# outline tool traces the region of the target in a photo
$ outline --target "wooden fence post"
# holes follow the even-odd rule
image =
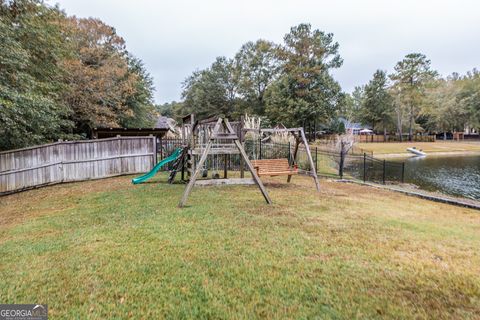
[[[63,141],[63,139],[58,139],[58,143],[59,143],[58,147],[59,151],[59,168],[61,173],[61,177],[59,182],[64,182],[65,180],[64,161],[65,163],[66,157],[66,146]]]
[[[152,134],[148,135],[151,136],[152,140],[152,151],[153,155],[152,160],[153,160],[153,164],[152,168],[156,165],[158,161],[157,156],[157,137]]]
[[[160,138],[160,160],[163,160],[164,156],[163,155],[163,138]]]

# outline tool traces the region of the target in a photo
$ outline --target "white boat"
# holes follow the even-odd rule
[[[410,147],[412,148],[407,148],[406,150],[416,155],[421,156],[426,156],[427,154],[421,150],[417,149],[415,148],[417,147]]]

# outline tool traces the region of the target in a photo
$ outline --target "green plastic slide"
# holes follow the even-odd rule
[[[132,179],[132,183],[135,184],[139,184],[153,177],[157,173],[160,168],[164,166],[164,165],[176,160],[181,154],[182,152],[182,148],[177,148],[170,156],[164,159],[158,163],[153,167],[151,171],[139,177]]]

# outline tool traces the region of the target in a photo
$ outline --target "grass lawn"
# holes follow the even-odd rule
[[[371,151],[375,154],[407,154],[406,148],[415,147],[429,153],[462,152],[480,152],[480,142],[469,142],[437,141],[435,142],[400,142],[378,143],[358,143],[356,146],[365,150]]]
[[[103,180],[54,186],[0,198],[0,299],[2,303],[48,303],[50,319],[169,318],[323,318],[346,319],[359,318],[424,319],[480,319],[480,212],[441,204],[362,186],[322,181],[322,193],[315,193],[312,179],[294,176],[292,184],[287,185],[282,178],[267,179],[267,187],[275,204],[268,206],[255,186],[195,187],[189,200],[189,207],[182,209],[176,207],[185,186],[154,183],[132,186],[128,176]]]

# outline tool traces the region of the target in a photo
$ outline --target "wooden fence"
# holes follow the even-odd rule
[[[379,142],[409,142],[409,135],[405,135],[401,138],[397,135],[355,135],[355,141],[360,143]],[[412,135],[412,141],[417,142],[436,142],[435,135]]]
[[[60,142],[22,149],[0,152],[0,195],[16,192],[31,188],[65,182],[69,182],[103,178],[127,174],[139,173],[149,171],[156,162],[156,137],[122,137],[94,140]]]
[[[404,134],[401,140],[399,135],[377,135],[373,134],[371,135],[354,135],[355,142],[360,143],[366,143],[389,142],[409,142],[409,136]],[[412,141],[417,142],[436,142],[436,135],[412,135]],[[319,140],[329,141],[333,141],[336,139],[336,135],[333,134],[329,135],[323,135],[318,137]]]

